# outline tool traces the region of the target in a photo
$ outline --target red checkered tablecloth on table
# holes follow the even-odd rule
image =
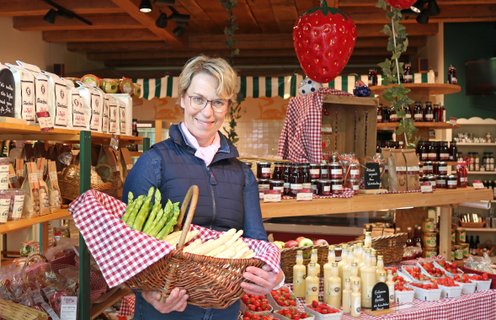
[[[111,288],[123,283],[146,268],[164,257],[175,248],[164,241],[157,239],[139,231],[134,230],[129,227],[120,219],[125,211],[126,205],[121,201],[101,192],[94,190],[89,190],[78,197],[69,205],[69,210],[72,214],[74,221],[85,241],[90,252],[97,263],[109,287]],[[280,270],[280,252],[276,246],[269,242],[245,238],[245,243],[256,253],[255,257],[263,261],[273,270]],[[192,225],[190,230],[199,230],[199,236],[203,241],[220,236],[222,233],[198,226]]]
[[[352,95],[346,92],[329,88],[322,88],[317,92],[306,95],[291,98],[289,102],[284,124],[279,139],[278,153],[283,159],[287,159],[293,162],[300,162],[321,163],[322,159],[321,131],[322,119],[323,94],[345,96]]]

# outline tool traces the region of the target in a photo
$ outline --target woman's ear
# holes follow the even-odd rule
[[[177,102],[182,109],[186,109],[185,108],[184,106],[186,102],[185,95],[182,95],[177,101]]]

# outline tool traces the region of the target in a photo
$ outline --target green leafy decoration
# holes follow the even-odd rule
[[[408,41],[406,29],[400,22],[402,18],[401,10],[391,7],[387,4],[385,0],[378,0],[376,7],[381,8],[386,11],[386,15],[390,23],[385,25],[382,30],[384,34],[388,36],[387,50],[391,53],[391,59],[386,58],[384,62],[378,63],[378,65],[382,70],[382,77],[383,75],[382,85],[399,84],[385,89],[382,95],[383,99],[389,102],[390,106],[396,113],[400,119],[400,123],[396,132],[397,135],[404,135],[406,146],[409,147],[415,146],[414,139],[414,135],[416,131],[413,120],[406,118],[406,114],[404,110],[404,106],[408,106],[414,102],[408,96],[410,89],[405,88],[400,82],[399,76],[400,70],[403,70],[403,63],[398,62],[402,53],[406,52],[408,45]]]
[[[237,0],[221,0],[222,5],[227,11],[228,17],[227,24],[224,30],[224,33],[226,37],[226,45],[229,50],[229,56],[228,60],[230,64],[234,67],[234,58],[240,54],[239,48],[235,48],[236,43],[234,37],[235,32],[239,29],[236,19],[233,13],[233,9],[237,6]],[[237,122],[241,117],[241,109],[240,105],[244,98],[241,94],[238,94],[236,101],[233,101],[229,106],[229,124],[228,129],[224,128],[224,132],[227,134],[227,138],[231,141],[231,143],[235,144],[239,141],[239,137],[236,131]]]

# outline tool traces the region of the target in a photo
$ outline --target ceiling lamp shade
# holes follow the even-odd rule
[[[440,8],[436,1],[434,0],[429,0],[429,2],[426,10],[428,16],[436,16],[440,14]]]
[[[51,24],[54,24],[55,22],[56,16],[57,18],[58,12],[54,9],[49,9],[49,10],[45,15],[43,18],[43,20]]]
[[[150,0],[141,0],[139,10],[143,13],[150,13],[152,10],[152,6]]]
[[[166,28],[168,23],[168,20],[167,15],[162,12],[161,12],[155,23],[157,27],[162,28]]]

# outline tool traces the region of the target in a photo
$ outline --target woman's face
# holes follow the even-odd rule
[[[192,77],[191,84],[184,94],[181,98],[181,106],[184,110],[184,122],[189,131],[198,141],[199,145],[203,147],[211,144],[217,132],[223,124],[228,107],[227,101],[219,97],[216,92],[218,82],[216,78],[206,73],[199,73]],[[222,105],[225,101],[226,105]]]

